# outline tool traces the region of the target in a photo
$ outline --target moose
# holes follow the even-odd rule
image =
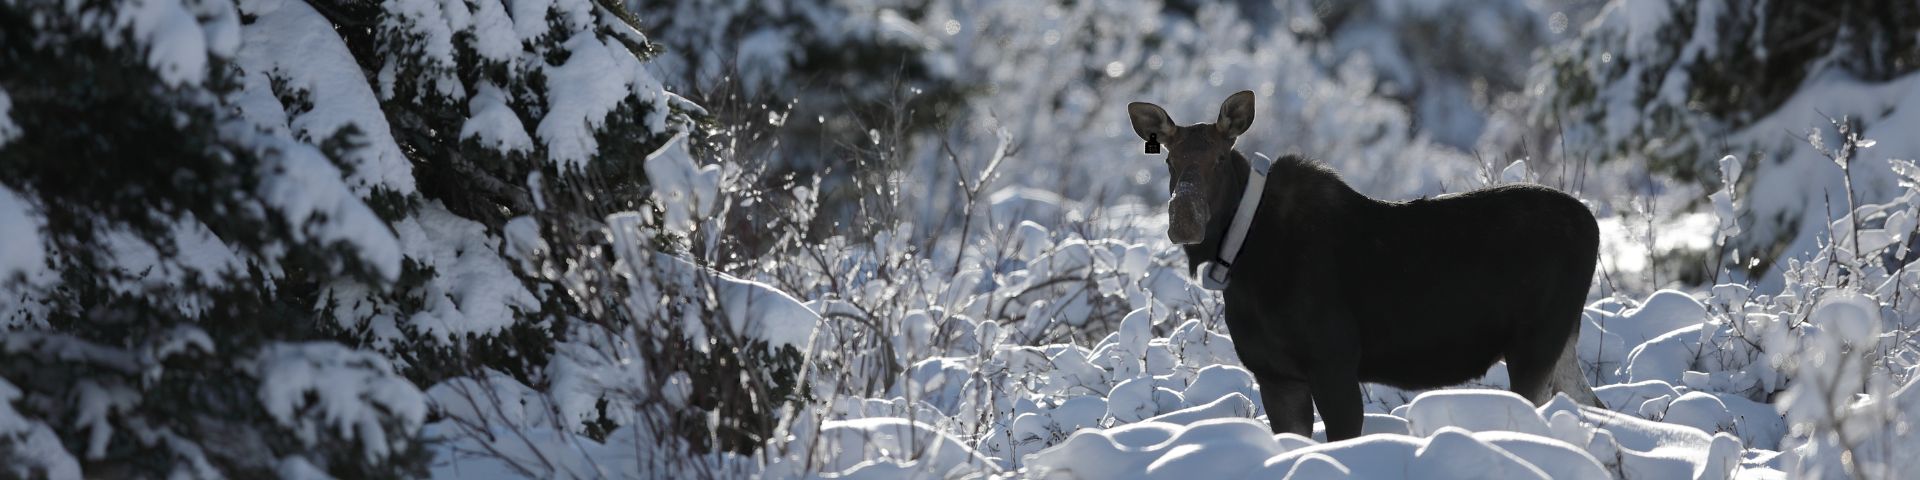
[[[1513,391],[1539,406],[1559,391],[1584,404],[1600,406],[1577,366],[1574,347],[1598,252],[1598,223],[1588,207],[1565,193],[1539,185],[1513,184],[1402,202],[1378,201],[1355,191],[1327,166],[1291,154],[1264,167],[1234,150],[1235,139],[1248,131],[1254,119],[1254,94],[1243,90],[1224,100],[1215,123],[1180,126],[1160,106],[1136,101],[1127,107],[1133,130],[1153,148],[1165,142],[1170,194],[1167,235],[1187,253],[1191,274],[1208,277],[1209,288],[1223,290],[1225,320],[1240,359],[1254,375],[1273,431],[1310,435],[1317,404],[1330,442],[1357,437],[1363,428],[1362,381],[1409,389],[1428,389],[1458,384],[1484,375],[1497,360],[1506,360]]]

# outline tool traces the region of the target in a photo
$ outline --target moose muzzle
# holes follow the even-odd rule
[[[1186,245],[1197,244],[1203,241],[1205,234],[1204,228],[1209,220],[1209,210],[1202,196],[1189,184],[1183,183],[1175,191],[1168,203],[1169,221],[1168,233],[1170,241],[1178,245]]]

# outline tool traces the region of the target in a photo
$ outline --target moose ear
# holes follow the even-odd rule
[[[1252,91],[1241,91],[1232,95],[1222,104],[1218,119],[1215,125],[1221,133],[1230,138],[1236,138],[1247,131],[1251,126],[1254,116],[1255,97]]]
[[[1163,142],[1170,142],[1175,126],[1169,115],[1159,106],[1144,102],[1133,102],[1128,105],[1128,112],[1133,128],[1138,136],[1143,140]]]

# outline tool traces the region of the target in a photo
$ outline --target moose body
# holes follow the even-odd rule
[[[1598,226],[1588,207],[1564,193],[1536,185],[1508,185],[1430,199],[1396,202],[1376,201],[1353,190],[1328,168],[1296,156],[1275,160],[1224,292],[1226,322],[1241,361],[1255,374],[1273,431],[1310,434],[1317,404],[1330,441],[1358,436],[1362,421],[1361,381],[1418,390],[1453,385],[1482,376],[1497,360],[1506,359],[1513,391],[1538,404],[1559,390],[1587,404],[1598,404],[1576,366],[1572,350],[1598,252]],[[1220,257],[1220,245],[1249,178],[1247,158],[1232,150],[1232,141],[1252,123],[1252,93],[1243,91],[1226,101],[1218,123],[1176,127],[1159,107],[1137,102],[1128,108],[1140,137],[1166,139],[1170,148],[1169,237],[1184,248],[1193,266]]]

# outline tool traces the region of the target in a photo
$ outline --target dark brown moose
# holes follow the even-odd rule
[[[1254,94],[1243,90],[1224,101],[1216,122],[1179,126],[1158,105],[1136,102],[1127,109],[1137,135],[1166,144],[1170,189],[1168,237],[1185,249],[1191,266],[1230,259],[1230,282],[1224,282],[1225,318],[1240,359],[1255,375],[1273,431],[1310,435],[1317,404],[1330,441],[1356,437],[1362,430],[1361,381],[1411,389],[1428,389],[1458,384],[1482,376],[1498,359],[1507,361],[1512,391],[1539,405],[1559,391],[1587,405],[1599,405],[1577,366],[1573,349],[1597,257],[1599,227],[1588,207],[1569,195],[1539,185],[1513,184],[1407,202],[1376,201],[1355,191],[1326,166],[1291,155],[1273,161],[1256,196],[1243,191],[1256,174],[1248,158],[1233,149],[1236,138],[1247,132],[1254,121]],[[1222,244],[1244,197],[1256,199],[1237,252],[1223,252]]]

